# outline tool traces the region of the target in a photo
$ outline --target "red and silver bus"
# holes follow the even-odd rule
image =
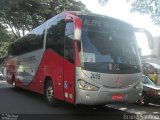
[[[15,88],[21,88],[36,92],[44,95],[49,104],[55,104],[55,100],[62,100],[74,104],[97,105],[101,105],[111,103],[127,102],[132,103],[137,101],[141,95],[142,89],[142,78],[140,57],[135,35],[135,29],[129,24],[119,20],[105,16],[89,13],[69,11],[57,15],[31,31],[30,33],[10,45],[7,66],[7,81]],[[151,37],[149,33],[142,29],[136,29],[136,31],[145,32],[151,43]]]

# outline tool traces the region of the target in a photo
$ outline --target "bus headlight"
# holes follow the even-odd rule
[[[93,85],[83,80],[78,80],[78,86],[80,89],[94,91],[98,91],[99,89],[99,87]]]
[[[143,83],[141,82],[134,88],[139,89],[143,89]]]

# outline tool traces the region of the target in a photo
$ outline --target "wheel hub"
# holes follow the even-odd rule
[[[47,99],[50,101],[54,100],[53,99],[53,88],[52,87],[48,87],[47,92]]]

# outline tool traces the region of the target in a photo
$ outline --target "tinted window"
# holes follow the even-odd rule
[[[73,40],[74,30],[74,26],[73,22],[69,22],[66,24],[65,35],[65,59],[69,60],[71,63],[74,63],[74,55]]]
[[[142,80],[144,84],[148,84],[153,85],[155,84],[146,76],[141,77],[144,78]]]
[[[53,21],[47,25],[49,26],[47,32],[46,48],[48,49],[49,48],[53,50],[57,53],[62,56],[64,56],[64,42],[65,26],[65,20],[62,18],[63,19],[59,18],[57,20]]]
[[[11,45],[10,50],[9,50],[12,55],[18,55],[27,53],[35,50],[42,49],[43,47],[44,33],[45,29],[45,25],[43,24],[32,31],[27,35],[21,38]]]

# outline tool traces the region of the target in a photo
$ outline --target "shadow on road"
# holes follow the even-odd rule
[[[32,92],[22,89],[13,90],[12,88],[1,88],[0,91],[0,113],[9,113],[18,114],[23,118],[31,119],[32,117],[37,119],[40,120],[41,120],[47,117],[47,119],[52,118],[59,119],[68,119],[73,120],[71,119],[78,120],[76,119],[83,120],[89,120],[87,119],[98,120],[104,119],[113,120],[123,120],[124,115],[129,114],[126,112],[122,111],[107,107],[107,106],[99,108],[92,107],[88,106],[77,106],[67,103],[60,101],[57,102],[56,106],[52,107],[46,104],[45,100],[43,96],[44,95],[42,95]]]
[[[90,114],[106,114],[106,112],[111,112],[109,113],[113,112],[115,115],[115,111],[117,111],[113,109],[105,106],[101,107],[103,106],[92,106],[78,105],[78,106],[64,102],[63,101],[57,100],[57,104],[54,106],[50,106],[48,105],[50,107],[56,109],[64,109],[69,110],[73,112],[79,114],[77,113]],[[45,100],[43,95],[39,94],[26,90],[19,88],[15,90],[12,88],[7,88],[21,95],[22,96],[26,96],[37,101],[42,102],[47,105],[47,104]]]

